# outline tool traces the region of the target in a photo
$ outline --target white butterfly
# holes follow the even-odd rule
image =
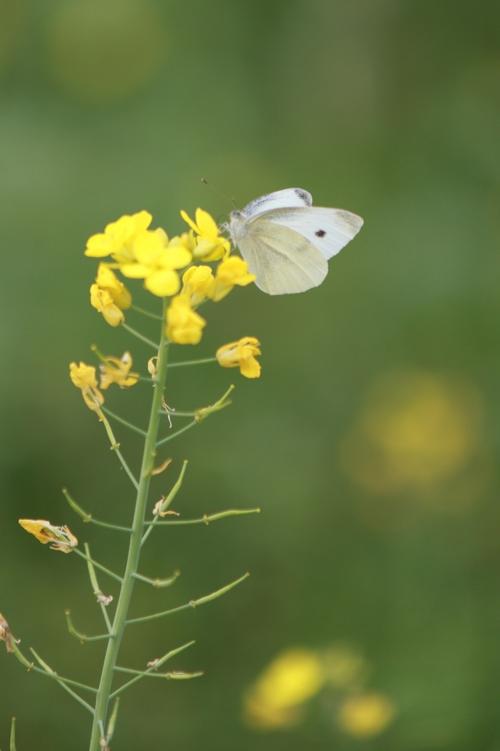
[[[271,193],[253,200],[240,211],[232,211],[228,227],[233,243],[238,247],[250,270],[255,275],[257,286],[263,291],[272,295],[303,292],[322,283],[328,272],[328,259],[335,255],[356,235],[363,225],[363,219],[355,214],[339,209],[312,207],[312,195],[301,188],[290,188]]]

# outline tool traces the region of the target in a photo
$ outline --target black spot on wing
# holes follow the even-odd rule
[[[311,201],[308,192],[299,188],[295,188],[297,189],[294,189],[295,194],[307,205],[310,205]]]
[[[315,234],[316,236],[322,238],[320,237],[324,237],[326,235],[326,231],[322,229],[320,229],[315,232]]]

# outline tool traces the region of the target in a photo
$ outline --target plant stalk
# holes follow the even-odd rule
[[[112,638],[109,639],[104,659],[96,701],[89,751],[100,751],[101,728],[106,727],[114,671],[125,629],[130,604],[138,568],[148,495],[155,458],[162,401],[166,378],[168,353],[163,324],[158,352],[157,371],[153,388],[153,394],[149,422],[144,443],[143,453],[127,560],[112,627]]]

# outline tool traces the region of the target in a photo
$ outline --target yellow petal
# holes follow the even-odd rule
[[[86,256],[93,257],[104,257],[110,254],[112,247],[109,238],[103,233],[92,235],[87,242],[85,253]]]
[[[124,316],[122,311],[116,304],[112,304],[103,308],[101,312],[105,320],[110,326],[115,327],[119,326],[124,320]]]
[[[122,274],[128,278],[132,278],[139,279],[147,277],[151,272],[150,266],[139,263],[129,263],[120,265],[120,270]]]
[[[107,263],[100,263],[98,269],[96,280],[97,286],[102,287],[111,288],[118,287],[121,283],[116,275]]]
[[[185,221],[192,230],[197,233],[199,232],[197,225],[195,223],[184,210],[181,210],[180,214],[181,218]]]
[[[133,250],[135,257],[139,263],[148,266],[154,265],[157,261],[165,246],[164,237],[156,232],[143,232],[136,237],[133,244]]]
[[[252,379],[259,378],[261,373],[261,367],[258,361],[253,357],[241,360],[240,365],[240,372],[244,377]]]
[[[218,237],[218,227],[216,223],[209,213],[198,207],[196,210],[195,216],[199,234],[214,240]]]
[[[169,269],[163,269],[149,274],[145,280],[145,287],[153,294],[157,296],[162,297],[174,295],[178,292],[180,285],[178,274],[174,271]]]
[[[183,245],[174,245],[170,244],[164,254],[160,259],[160,265],[163,266],[174,269],[182,268],[188,265],[191,261],[191,253]]]

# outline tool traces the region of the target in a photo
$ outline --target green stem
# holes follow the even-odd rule
[[[152,526],[179,525],[184,525],[203,524],[207,526],[213,522],[227,517],[245,515],[258,513],[262,512],[260,508],[253,508],[249,509],[229,509],[225,511],[208,514],[198,518],[189,519],[155,520],[146,522],[146,525]]]
[[[161,658],[153,662],[155,663],[144,671],[134,671],[135,678],[131,679],[114,691],[112,695],[113,698],[121,693],[135,683],[145,677],[150,675],[166,662],[175,656],[191,646],[195,643],[195,641],[191,641],[175,649],[170,651]],[[115,670],[119,672],[126,670],[115,665]]]
[[[103,665],[96,702],[90,742],[89,751],[100,751],[101,727],[106,725],[114,671],[125,629],[128,612],[138,569],[144,521],[149,490],[155,458],[161,408],[167,372],[168,349],[165,345],[164,325],[162,327],[161,340],[158,349],[157,371],[154,386],[149,421],[145,439],[135,507],[126,565],[112,626],[113,638],[108,642]]]
[[[158,447],[172,440],[181,434],[200,423],[198,419],[194,419],[186,425],[178,430],[168,435],[162,439],[158,441],[156,445]]]
[[[131,305],[131,309],[147,317],[152,318],[158,320],[163,320],[161,316],[151,312],[136,305]]]
[[[94,595],[95,595],[99,604],[106,626],[109,635],[111,632],[111,623],[107,611],[106,606],[101,599],[103,595],[99,585],[94,565],[92,561],[89,547],[87,543],[84,543],[84,547],[87,558],[87,566],[90,580]]]
[[[122,466],[135,488],[138,489],[139,484],[125,459],[120,451],[120,444],[116,439],[110,424],[101,409],[99,409],[98,414],[100,420],[103,424],[109,440],[111,449],[117,456]]]
[[[145,437],[147,432],[131,423],[110,410],[106,407],[101,407],[101,410],[105,413],[110,417],[119,423],[127,427],[131,430]]]
[[[161,507],[146,531],[145,531],[140,545],[143,546],[152,532],[155,525],[160,515],[163,515],[169,508],[176,496],[182,485],[188,462],[187,460],[184,460],[179,476],[167,496],[162,502]]]
[[[30,650],[48,676],[53,677],[65,691],[92,714],[94,714],[93,708],[74,691],[60,679],[56,672],[37,654],[33,648],[30,648]]]
[[[147,344],[156,350],[158,350],[159,346],[157,343],[146,337],[142,334],[128,325],[129,324],[121,323],[122,327],[128,332],[143,342]]]
[[[192,366],[211,363],[216,361],[216,357],[211,357],[209,358],[205,358],[194,360],[177,362],[169,364],[168,368],[183,367]]]
[[[188,602],[180,606],[163,611],[144,616],[133,618],[126,621],[127,624],[140,623],[149,621],[182,611],[190,608],[194,608],[212,601],[224,595],[232,589],[248,578],[251,575],[247,572],[242,576],[219,589],[209,594]]]
[[[65,683],[93,693],[97,695],[97,689],[75,680],[60,675],[54,671],[50,672],[35,665],[32,661],[28,660],[24,654],[20,650],[16,644],[14,650],[14,655],[19,662],[26,668],[28,672],[35,672],[55,680],[60,683]]]
[[[75,553],[83,559],[88,562],[90,561],[94,566],[105,573],[112,578],[120,582],[121,583],[123,581],[121,577],[109,569],[93,559],[89,558],[86,554],[82,553],[78,548],[74,548],[73,551]]]
[[[11,731],[10,736],[9,751],[16,751],[16,737],[15,728],[16,718],[12,716],[11,725]]]

